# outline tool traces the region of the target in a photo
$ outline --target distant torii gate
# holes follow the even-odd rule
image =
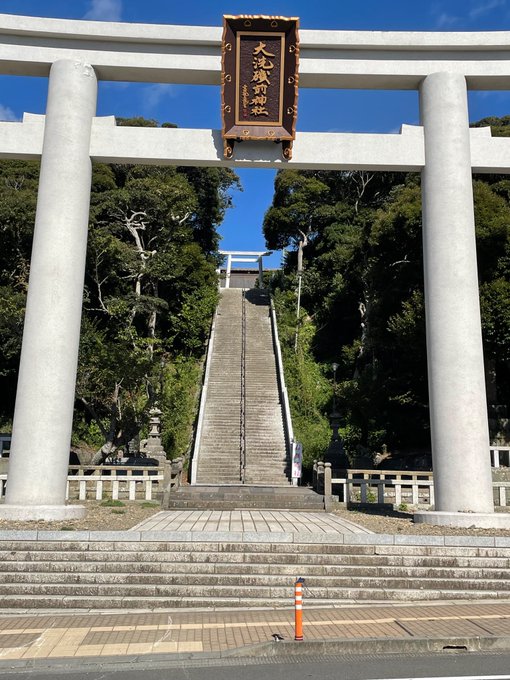
[[[417,90],[420,94],[421,125],[403,126],[400,134],[369,134],[297,132],[291,160],[283,161],[279,144],[244,141],[235,148],[234,159],[224,160],[221,130],[116,127],[114,118],[96,118],[97,80],[221,85],[222,27],[127,24],[0,15],[0,74],[49,77],[46,116],[26,116],[22,123],[0,122],[0,158],[42,159],[7,490],[0,517],[16,519],[63,519],[83,514],[85,509],[64,504],[71,437],[90,200],[91,162],[195,166],[422,172],[424,272],[430,416],[436,504],[435,511],[414,516],[423,522],[483,526],[510,526],[510,516],[494,512],[475,241],[472,173],[510,173],[510,138],[492,139],[490,129],[469,129],[467,91],[472,90],[510,90],[510,32],[462,33],[300,30],[299,88]]]
[[[229,288],[232,265],[233,262],[243,263],[257,263],[258,267],[258,275],[259,287],[263,288],[263,257],[271,255],[272,251],[231,251],[219,250],[220,255],[226,256],[227,260],[225,282],[225,288]]]

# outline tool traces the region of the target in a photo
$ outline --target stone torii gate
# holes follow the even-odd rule
[[[225,288],[229,288],[232,266],[232,262],[243,263],[256,263],[258,268],[258,275],[259,287],[263,288],[263,257],[273,254],[269,251],[230,251],[220,250],[218,254],[225,256],[227,260],[225,275]]]
[[[0,518],[58,519],[81,515],[82,508],[64,505],[78,349],[89,207],[91,160],[100,162],[341,170],[422,171],[424,259],[430,411],[437,511],[420,515],[422,521],[496,527],[509,519],[495,514],[493,507],[476,259],[471,173],[510,173],[510,139],[491,139],[490,129],[468,129],[467,89],[510,90],[510,32],[472,33],[362,32],[301,30],[300,35],[300,87],[420,90],[421,126],[403,126],[400,134],[297,133],[292,161],[282,161],[278,145],[244,142],[236,147],[235,160],[224,161],[221,131],[115,127],[114,118],[95,118],[97,80],[219,85],[221,76],[221,28],[92,22],[0,15],[0,74],[49,76],[46,116],[25,116],[23,123],[0,123],[0,158],[41,159],[40,182],[6,501],[0,508]]]

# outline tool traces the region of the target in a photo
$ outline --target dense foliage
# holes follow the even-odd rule
[[[228,169],[112,165],[96,164],[93,168],[89,234],[80,353],[76,394],[74,440],[83,440],[98,449],[97,461],[123,446],[147,424],[149,408],[157,402],[164,413],[165,446],[171,455],[183,454],[188,447],[195,411],[203,351],[217,299],[218,227],[230,203],[229,188],[239,183],[236,176]],[[3,237],[0,258],[0,375],[4,396],[1,416],[7,421],[12,415],[25,297],[27,287],[38,178],[38,163],[5,161],[0,163],[0,229]],[[137,119],[117,121],[121,124],[155,126],[157,122]]]
[[[416,451],[429,449],[429,437],[421,230],[421,193],[419,176],[390,173],[293,171],[284,169],[276,177],[273,203],[265,216],[264,227],[268,248],[287,248],[285,275],[274,281],[285,348],[286,364],[297,437],[310,447],[309,459],[315,457],[318,428],[325,436],[328,414],[332,408],[332,363],[338,363],[336,399],[343,417],[343,437],[349,456],[371,455],[386,443],[391,450]],[[497,390],[488,390],[499,403],[509,403],[510,313],[510,181],[501,177],[481,176],[474,179],[475,214],[486,361],[492,381],[497,380]],[[296,318],[296,257],[305,236],[304,267],[297,347],[294,353]],[[480,121],[495,126],[492,134],[508,134],[510,117]],[[302,393],[301,380],[315,384],[314,393]],[[329,399],[325,399],[324,377],[330,382]],[[303,376],[297,381],[293,378],[300,365]]]

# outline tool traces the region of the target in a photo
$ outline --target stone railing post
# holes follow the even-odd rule
[[[162,507],[167,509],[169,500],[172,494],[180,487],[182,480],[183,462],[183,458],[181,457],[172,460],[165,460],[163,464],[164,473]]]
[[[328,512],[331,510],[332,500],[332,472],[331,463],[327,462],[324,465],[324,499],[325,511]]]
[[[324,462],[322,461],[318,461],[317,464],[317,492],[323,494],[324,492]]]

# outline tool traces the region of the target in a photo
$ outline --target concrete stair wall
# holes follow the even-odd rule
[[[279,392],[270,315],[269,296],[264,291],[246,290],[245,303],[246,338],[244,346],[244,368],[245,382],[244,417],[242,413],[242,392],[241,381],[243,358],[243,291],[239,289],[224,289],[222,293],[216,316],[215,333],[209,369],[209,377],[200,440],[196,484],[221,484],[288,485],[290,469],[286,447],[282,410]],[[246,455],[244,472],[241,463],[241,442],[243,433]]]
[[[380,536],[358,538],[353,544],[300,542],[299,536],[294,536],[294,542],[268,542],[264,536],[254,537],[249,541],[224,540],[224,535],[209,534],[208,540],[183,536],[183,540],[167,540],[147,534],[143,541],[132,539],[125,533],[122,540],[114,540],[112,533],[103,541],[53,537],[49,540],[0,540],[0,605],[3,609],[74,608],[108,609],[112,608],[247,607],[274,607],[293,606],[293,583],[298,575],[306,579],[305,606],[336,605],[356,601],[387,602],[510,598],[510,547],[486,547],[479,545],[449,546],[371,543],[380,540]]]

